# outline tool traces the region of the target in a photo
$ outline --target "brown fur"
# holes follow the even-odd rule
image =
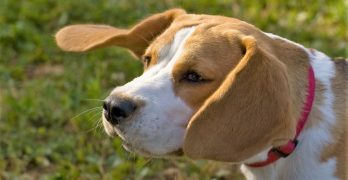
[[[177,95],[183,99],[196,112],[188,124],[183,151],[191,158],[203,158],[215,160],[237,162],[245,159],[268,147],[281,145],[294,137],[295,126],[302,110],[307,88],[307,75],[309,60],[306,53],[297,46],[280,39],[271,39],[255,27],[240,20],[220,16],[198,15],[186,14],[184,10],[174,9],[148,17],[129,30],[100,25],[76,25],[65,27],[56,34],[56,39],[58,46],[67,51],[86,51],[112,45],[128,48],[138,57],[145,55],[151,56],[152,60],[145,70],[158,62],[159,50],[172,41],[176,32],[185,27],[196,26],[196,30],[185,44],[185,50],[173,69],[174,89]],[[341,178],[347,178],[347,168],[348,154],[347,142],[348,130],[347,97],[348,93],[347,82],[348,77],[347,62],[337,64],[336,76],[333,80],[332,86],[335,96],[334,107],[338,123],[332,128],[333,142],[324,148],[321,160],[326,161],[334,156],[337,160],[337,168],[336,175]],[[323,96],[324,86],[317,81],[316,93],[314,105],[305,128],[309,128],[323,121],[321,113],[318,108],[323,102]],[[208,82],[194,85],[181,82],[181,76],[190,69],[200,73]]]
[[[185,46],[186,51],[182,53],[182,57],[177,62],[173,69],[173,76],[175,81],[174,88],[177,95],[181,98],[196,111],[201,107],[203,103],[219,86],[225,78],[228,73],[235,67],[243,55],[237,38],[229,40],[220,30],[218,27],[213,28],[209,28],[209,26],[199,26],[188,40]],[[199,73],[205,79],[210,81],[206,83],[196,84],[184,83],[179,80],[187,71],[194,71]],[[204,37],[200,36],[205,33]]]
[[[107,46],[114,45],[127,48],[131,50],[135,55],[139,57],[144,54],[145,50],[155,37],[162,33],[171,23],[174,19],[185,13],[185,11],[180,9],[173,9],[149,17],[140,22],[135,26],[129,30],[116,28],[110,26],[102,25],[73,25],[65,27],[59,31],[57,33],[55,37],[57,42],[58,46],[64,50],[68,51],[72,51],[79,52],[91,50],[98,48]]]
[[[290,91],[285,66],[278,60],[273,57],[256,43],[256,40],[250,36],[240,37],[241,47],[246,49],[246,53],[235,68],[230,72],[224,81],[216,91],[206,100],[204,104],[193,117],[189,123],[185,138],[184,151],[189,157],[198,158],[211,159],[221,161],[238,162],[246,159],[279,141],[283,141],[284,143],[294,135],[295,123],[293,123],[290,95]],[[239,34],[231,34],[231,37],[235,37]]]

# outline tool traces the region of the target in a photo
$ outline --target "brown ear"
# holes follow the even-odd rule
[[[162,13],[156,14],[149,17],[140,22],[129,30],[116,28],[110,26],[102,25],[73,25],[65,27],[58,31],[55,37],[57,43],[60,48],[66,51],[82,52],[98,48],[103,47],[114,45],[127,48],[131,50],[136,56],[140,57],[153,39],[164,31],[172,22],[175,18],[185,13],[185,11],[181,9],[172,9]]]
[[[245,36],[240,38],[241,45],[246,51],[244,56],[233,70],[228,74],[223,82],[217,90],[206,100],[204,104],[191,119],[187,128],[183,149],[186,155],[191,158],[195,158],[232,162],[239,162],[247,159],[261,151],[274,145],[274,143],[284,142],[288,139],[292,138],[295,132],[295,125],[291,116],[290,101],[290,93],[287,74],[285,65],[263,48],[258,46],[255,39],[250,36]]]

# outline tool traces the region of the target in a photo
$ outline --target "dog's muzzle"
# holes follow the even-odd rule
[[[116,125],[120,123],[124,120],[126,119],[134,113],[137,108],[137,105],[131,100],[130,99],[114,95],[112,95],[105,99],[103,105],[105,119],[109,122],[114,125]]]

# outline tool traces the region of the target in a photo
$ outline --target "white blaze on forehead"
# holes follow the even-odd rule
[[[138,112],[130,119],[125,122],[120,124],[115,131],[131,146],[133,150],[140,153],[145,152],[155,155],[165,154],[178,149],[182,147],[187,121],[191,118],[192,110],[180,98],[175,95],[173,87],[172,72],[174,65],[181,55],[184,49],[183,48],[186,41],[194,31],[195,27],[188,27],[180,30],[176,33],[172,42],[164,46],[159,52],[159,56],[158,63],[149,69],[142,75],[136,78],[122,87],[118,87],[113,90],[112,95],[122,94],[127,96],[136,100],[140,100],[144,102],[144,106],[139,108]]]
[[[156,79],[161,81],[167,78],[172,78],[172,70],[175,63],[179,57],[182,53],[183,49],[183,47],[188,37],[194,32],[195,28],[196,27],[188,27],[190,28],[185,28],[180,30],[176,33],[172,42],[168,44],[165,45],[159,52],[159,54],[158,63],[149,69],[142,75],[141,76],[136,78],[132,81],[121,87],[115,89],[112,93],[119,92],[121,88],[122,89],[123,89],[128,88],[128,91],[128,92],[135,91],[136,89],[134,85],[135,83],[139,83],[139,86],[143,87],[142,83],[143,84],[149,82],[153,82],[155,78]],[[128,87],[132,84],[132,88],[129,88]],[[162,78],[165,76],[166,78]]]
[[[188,27],[190,28],[185,28],[178,31],[175,35],[173,40],[170,44],[166,44],[159,52],[159,62],[166,62],[166,63],[170,62],[171,65],[175,65],[174,64],[178,57],[179,56],[182,54],[183,48],[184,45],[188,37],[194,32],[195,28],[193,27]]]

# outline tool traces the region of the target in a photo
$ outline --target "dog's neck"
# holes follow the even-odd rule
[[[317,137],[323,136],[330,137],[327,133],[329,130],[329,128],[322,128],[331,122],[325,121],[313,128],[305,129],[299,138],[301,142],[296,149],[291,155],[286,158],[278,160],[274,163],[264,167],[257,168],[253,168],[246,165],[242,165],[241,169],[243,173],[248,180],[276,180],[280,179],[285,180],[302,179],[306,180],[317,179],[330,179],[335,172],[336,159],[331,159],[325,162],[321,162],[321,153],[323,148],[322,139]]]
[[[316,90],[315,102],[308,120],[308,123],[303,131],[298,138],[299,143],[295,151],[288,157],[280,159],[274,163],[267,166],[256,168],[249,167],[246,165],[242,165],[241,170],[248,180],[275,180],[280,179],[284,180],[289,179],[330,179],[336,172],[336,160],[334,157],[323,162],[321,156],[326,144],[333,141],[331,131],[332,126],[336,123],[336,119],[333,107],[334,101],[334,97],[332,87],[330,82],[335,74],[335,68],[333,62],[325,55],[319,52],[316,52],[312,55],[309,54],[311,64],[312,64],[316,77],[316,81],[319,86]],[[267,151],[261,153],[256,157],[254,159],[264,158]]]

